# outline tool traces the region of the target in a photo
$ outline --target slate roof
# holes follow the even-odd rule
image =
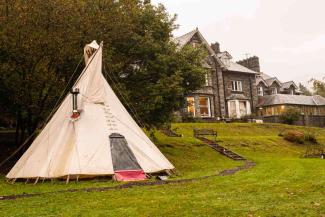
[[[313,96],[295,95],[280,94],[277,94],[273,95],[267,95],[259,97],[259,101],[257,106],[260,107],[275,105],[299,105],[318,106],[325,106],[325,98],[321,96],[317,95]]]
[[[212,48],[210,46],[206,40],[202,35],[198,29],[197,27],[196,29],[183,35],[179,37],[174,38],[173,41],[180,47],[182,47],[189,43],[193,36],[196,34],[200,37],[203,43],[207,48],[209,51],[211,56],[214,56],[220,65],[220,66],[229,71],[233,71],[240,72],[256,74],[258,72],[256,72],[245,67],[231,60],[231,55],[226,51],[216,54]],[[229,62],[224,61],[221,57],[224,55],[229,55],[230,57]]]
[[[256,82],[257,86],[260,82],[262,82],[267,86],[268,86],[266,82],[262,77],[258,76],[256,78]]]
[[[282,87],[283,89],[287,89],[290,88],[291,85],[295,86],[296,89],[298,89],[297,85],[292,81],[290,81],[282,83]]]
[[[270,86],[274,83],[272,82],[276,82],[280,85],[278,86],[282,86],[282,83],[275,77],[271,77],[273,78],[266,79],[265,81],[269,87]]]
[[[230,71],[242,72],[255,74],[258,73],[245,67],[232,61],[230,61],[230,63],[228,67],[225,68]]]
[[[179,47],[182,47],[186,45],[197,32],[198,30],[196,29],[194,30],[189,32],[179,37],[174,38],[173,41],[177,44],[178,44]]]
[[[226,51],[223,52],[219,53],[218,52],[217,56],[223,63],[225,66],[225,70],[226,68],[229,72],[230,71],[242,72],[247,73],[255,74],[258,73],[241,65],[233,61],[231,55]],[[228,58],[227,62],[226,59],[226,58]]]

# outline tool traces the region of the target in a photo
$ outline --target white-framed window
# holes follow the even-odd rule
[[[248,100],[229,100],[228,103],[228,113],[230,118],[240,118],[244,116],[249,115],[251,114],[251,110],[250,103]]]
[[[264,95],[264,91],[262,86],[259,86],[258,89],[258,96],[263,96]]]
[[[211,117],[211,107],[210,98],[208,97],[199,97],[199,104],[201,117]]]
[[[189,115],[195,117],[195,102],[194,97],[188,97],[186,98],[187,104],[187,111]]]
[[[273,95],[277,94],[277,88],[276,87],[272,87],[271,90],[271,94]]]
[[[241,92],[242,90],[242,81],[232,81],[232,91],[236,91]]]

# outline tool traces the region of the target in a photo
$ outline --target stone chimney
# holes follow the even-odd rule
[[[259,59],[257,56],[253,56],[239,61],[237,61],[237,63],[250,69],[256,72],[260,72],[260,68]]]
[[[215,53],[220,53],[220,44],[217,42],[211,44],[211,48],[213,49]]]

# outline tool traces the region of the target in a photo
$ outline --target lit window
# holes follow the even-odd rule
[[[240,81],[232,81],[232,91],[242,91],[242,82]]]
[[[187,111],[189,115],[194,117],[195,115],[195,104],[194,97],[187,97]]]
[[[210,102],[210,98],[208,97],[199,97],[200,113],[202,118],[203,117],[211,117]]]
[[[271,93],[272,95],[277,94],[277,89],[278,88],[274,87],[272,88],[271,89]]]
[[[258,94],[259,96],[263,96],[264,94],[263,88],[264,87],[260,86],[258,88]]]

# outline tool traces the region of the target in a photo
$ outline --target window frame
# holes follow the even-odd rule
[[[187,107],[186,106],[187,112],[190,116],[191,114],[193,118],[194,117],[196,116],[195,102],[195,98],[192,96],[188,96],[190,97],[186,97]],[[190,107],[193,107],[193,113],[191,112],[190,111]],[[189,105],[190,100],[193,104],[191,105]]]
[[[211,106],[211,101],[210,97],[206,96],[199,96],[199,102],[200,116],[204,118],[208,118],[212,117]],[[203,106],[201,106],[200,99],[201,98],[206,98],[207,100],[207,105]],[[207,108],[208,112],[208,114],[206,115],[202,115],[201,110],[201,108]]]
[[[231,81],[232,91],[235,92],[243,92],[243,88],[242,81],[237,80],[233,80]]]
[[[278,94],[278,88],[274,87],[272,87],[271,90],[271,95],[275,95]],[[276,91],[273,91],[274,90]]]
[[[264,88],[262,86],[258,86],[258,88],[257,92],[258,96],[264,96]]]

